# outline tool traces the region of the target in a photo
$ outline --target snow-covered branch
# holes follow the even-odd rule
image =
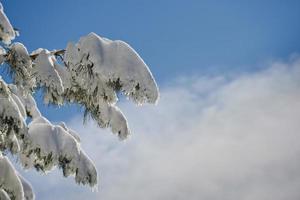
[[[21,42],[10,43],[17,35],[4,12],[0,2],[0,65],[6,62],[13,82],[8,84],[0,76],[0,199],[27,199],[34,199],[34,195],[29,183],[15,171],[14,167],[3,153],[9,152],[16,156],[25,169],[34,168],[45,173],[57,166],[62,170],[64,176],[74,176],[77,184],[87,184],[93,187],[97,184],[97,171],[92,161],[81,148],[79,134],[67,127],[65,123],[53,124],[41,114],[32,95],[36,89],[42,89],[44,94],[44,103],[49,104],[62,105],[66,103],[77,103],[85,108],[84,118],[89,116],[96,121],[100,128],[110,128],[112,132],[118,135],[120,139],[124,139],[131,133],[125,116],[118,107],[118,95],[124,95],[137,104],[151,103],[155,104],[158,100],[159,96],[157,85],[147,65],[132,47],[123,41],[113,41],[93,33],[84,36],[76,43],[68,43],[65,49],[51,51],[40,48],[30,53]]]
[[[22,183],[18,176],[18,174],[11,163],[10,162],[7,158],[7,157],[0,155],[0,188],[2,191],[0,196],[2,196],[9,199],[22,200],[24,199],[24,193]]]

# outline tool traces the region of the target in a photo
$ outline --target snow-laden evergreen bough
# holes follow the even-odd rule
[[[12,83],[6,83],[0,76],[0,199],[22,200],[34,199],[34,194],[29,183],[16,171],[6,155],[10,153],[17,158],[25,169],[34,168],[39,171],[46,172],[56,167],[62,169],[64,176],[74,176],[77,184],[87,184],[93,188],[97,183],[97,171],[92,161],[81,148],[78,134],[66,126],[63,122],[59,124],[53,124],[41,114],[32,95],[36,89],[41,89],[44,93],[44,103],[49,104],[62,105],[68,103],[77,103],[85,108],[84,117],[92,117],[101,128],[110,128],[113,133],[117,134],[120,139],[125,139],[130,133],[126,118],[116,104],[118,100],[117,94],[122,93],[139,105],[146,103],[156,103],[159,95],[157,86],[147,66],[140,57],[129,45],[122,41],[114,41],[101,37],[93,32],[83,37],[76,43],[67,44],[66,49],[49,51],[41,48],[29,53],[24,45],[18,42],[12,43],[17,34],[4,12],[0,3],[0,38],[1,42],[0,51],[0,59],[1,67],[8,66],[9,71],[12,78]]]

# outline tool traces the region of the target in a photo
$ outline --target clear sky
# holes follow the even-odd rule
[[[3,3],[7,14],[14,25],[22,31],[19,40],[26,44],[29,51],[41,47],[51,49],[65,48],[67,41],[76,41],[82,36],[90,32],[95,32],[100,35],[113,39],[122,39],[132,45],[141,55],[151,68],[156,78],[160,81],[166,81],[176,74],[190,74],[194,72],[202,73],[208,71],[226,68],[245,68],[269,59],[288,56],[292,53],[300,51],[300,42],[299,38],[300,32],[300,2],[296,0],[282,0],[264,1],[259,0],[245,1],[233,1],[197,0],[193,1],[167,0],[160,1],[130,0],[110,0],[106,1],[98,0],[54,0],[50,1],[30,0],[26,1],[4,0]]]
[[[120,39],[126,41],[138,52],[148,65],[162,90],[169,94],[176,92],[182,92],[181,86],[176,85],[177,90],[168,92],[175,79],[182,76],[186,79],[205,76],[210,77],[239,73],[258,73],[270,67],[267,63],[280,60],[285,62],[292,56],[300,53],[300,0],[254,0],[248,1],[184,0],[158,0],[154,1],[138,0],[51,0],[2,0],[3,7],[12,24],[21,31],[17,40],[25,44],[29,51],[42,47],[50,50],[65,48],[68,41],[77,41],[82,36],[92,32],[111,39]],[[73,117],[80,114],[79,109],[74,107],[62,108],[61,110],[42,107],[42,112],[52,120],[72,120],[74,126],[81,130],[82,128],[76,126]],[[200,79],[200,83],[211,89],[219,88],[220,84],[217,79],[217,87],[213,80]],[[161,111],[167,113],[176,110],[175,116],[182,111],[177,104],[167,110]],[[202,104],[195,107],[187,107],[192,110],[199,110]],[[272,80],[286,82],[275,75]],[[269,85],[258,85],[257,87],[273,88]],[[44,191],[38,191],[40,196],[47,193]],[[168,123],[172,123],[174,119],[167,118]],[[253,96],[257,95],[260,91],[254,91]],[[131,117],[132,123],[135,123],[135,118]],[[242,101],[246,106],[250,102]],[[241,80],[241,85],[248,85]],[[243,89],[254,89],[245,86]],[[254,81],[261,79],[252,77]],[[143,113],[143,107],[138,111]],[[146,125],[137,130],[143,130]],[[211,197],[208,194],[202,198]],[[243,199],[240,195],[236,199]],[[119,199],[111,197],[106,199]],[[241,89],[236,89],[237,94]],[[184,103],[191,102],[187,99]],[[162,96],[162,102],[166,101]],[[206,174],[201,172],[199,176]],[[113,173],[108,170],[107,174]],[[205,190],[204,186],[199,189]],[[135,195],[129,196],[134,199]],[[191,91],[189,85],[187,90]],[[273,99],[271,97],[265,101]],[[187,169],[182,170],[187,173]],[[271,116],[270,112],[266,111]]]
[[[204,1],[196,0],[192,1],[168,0],[159,1],[131,0],[109,0],[105,1],[95,0],[53,0],[49,1],[33,0],[24,1],[10,0],[3,0],[3,6],[13,25],[19,29],[21,34],[18,40],[25,44],[29,51],[42,47],[50,50],[64,48],[68,41],[76,41],[83,35],[93,32],[111,39],[121,39],[133,46],[149,66],[160,85],[167,83],[174,77],[179,75],[206,74],[231,71],[251,71],[259,69],[262,63],[271,59],[286,58],[296,52],[300,52],[300,42],[299,38],[300,32],[300,1],[287,0],[283,1],[279,0],[267,1],[256,0],[248,1],[222,1],[208,0]],[[54,120],[52,113],[57,120],[57,115],[48,109],[47,116]],[[65,113],[74,114],[73,109],[64,109]]]

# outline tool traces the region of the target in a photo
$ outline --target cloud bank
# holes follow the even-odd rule
[[[76,186],[72,179],[62,178],[61,172],[54,171],[47,176],[40,176],[33,172],[23,174],[31,181],[37,195],[37,199],[54,199],[58,200],[67,199],[84,199],[127,200],[131,199],[150,200],[197,200],[201,199],[210,200],[230,200],[234,199],[245,200],[299,200],[300,194],[300,59],[293,59],[287,63],[273,62],[264,70],[253,73],[236,75],[230,78],[221,76],[207,77],[180,77],[162,89],[160,103],[156,106],[148,106],[140,108],[128,103],[121,105],[130,123],[133,134],[129,140],[121,142],[107,131],[100,130],[93,124],[82,126],[81,119],[76,117],[68,124],[81,134],[83,148],[96,163],[100,176],[99,192],[92,192],[87,188]]]

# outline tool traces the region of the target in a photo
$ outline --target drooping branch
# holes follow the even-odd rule
[[[97,184],[97,172],[93,163],[81,148],[80,139],[77,134],[63,124],[54,125],[44,117],[38,109],[35,101],[31,94],[39,88],[43,89],[45,103],[60,105],[70,102],[79,104],[85,108],[85,114],[93,118],[101,128],[110,128],[112,132],[118,135],[120,139],[125,139],[130,133],[126,118],[117,106],[118,98],[118,93],[122,93],[137,104],[150,103],[156,103],[159,97],[159,92],[155,81],[147,65],[132,47],[123,41],[109,39],[101,37],[95,33],[91,33],[83,37],[76,43],[69,43],[65,49],[49,51],[41,48],[29,53],[24,45],[20,42],[10,43],[17,35],[6,16],[0,2],[0,43],[0,66],[5,62],[8,67],[13,83],[9,84],[0,78],[0,185],[0,199],[33,199],[34,195],[27,185],[11,166],[7,157],[1,154],[1,152],[8,151],[19,157],[23,167],[35,168],[46,172],[56,166],[62,168],[64,176],[74,175],[77,183],[88,184],[93,187]],[[63,62],[64,66],[58,61],[58,57]],[[10,173],[5,173],[5,167]],[[26,119],[31,119],[30,123]]]

